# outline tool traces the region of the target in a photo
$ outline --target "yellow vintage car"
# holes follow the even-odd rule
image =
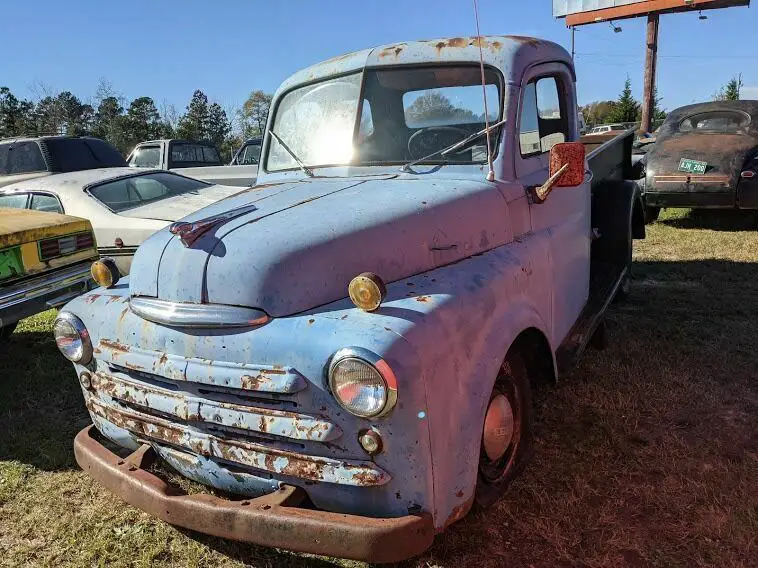
[[[90,222],[80,218],[41,211],[0,208],[0,340],[5,339],[13,332],[19,320],[50,308],[59,307],[78,295],[93,287],[90,272],[91,263],[98,258],[97,245]]]

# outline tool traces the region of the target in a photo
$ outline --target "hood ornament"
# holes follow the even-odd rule
[[[184,247],[191,247],[193,243],[209,231],[218,227],[233,219],[251,212],[257,210],[257,207],[253,205],[246,205],[220,214],[195,221],[180,221],[172,223],[169,227],[169,232],[174,235],[178,236]]]

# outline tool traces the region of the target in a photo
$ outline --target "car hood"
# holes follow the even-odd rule
[[[391,179],[314,179],[256,186],[186,218],[189,222],[220,215],[232,218],[208,231],[187,247],[166,228],[149,239],[138,249],[132,267],[130,291],[133,296],[146,296],[177,302],[221,304],[259,308],[274,317],[290,315],[346,297],[349,280],[366,270],[377,273],[388,283],[471,256],[507,242],[506,203],[494,184],[481,181],[402,178],[393,175]]]
[[[213,185],[194,191],[185,193],[146,204],[142,206],[120,212],[119,215],[126,217],[170,221],[175,221],[218,201],[239,192],[241,188],[221,185]]]

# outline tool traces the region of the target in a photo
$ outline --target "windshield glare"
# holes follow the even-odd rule
[[[293,90],[283,97],[276,110],[272,129],[306,166],[400,164],[418,159],[448,147],[483,129],[485,125],[485,112],[480,67],[473,65],[380,69],[334,78]],[[486,139],[482,136],[470,144],[443,157],[437,155],[424,162],[481,163],[486,161]],[[488,122],[499,121],[502,111],[499,72],[486,68],[485,75]],[[296,161],[272,136],[266,166],[269,172],[297,168]]]

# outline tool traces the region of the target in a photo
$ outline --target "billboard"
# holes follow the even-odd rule
[[[557,18],[566,18],[567,26],[578,25],[643,16],[652,13],[669,13],[704,10],[737,6],[748,6],[751,0],[553,0],[553,15]]]

